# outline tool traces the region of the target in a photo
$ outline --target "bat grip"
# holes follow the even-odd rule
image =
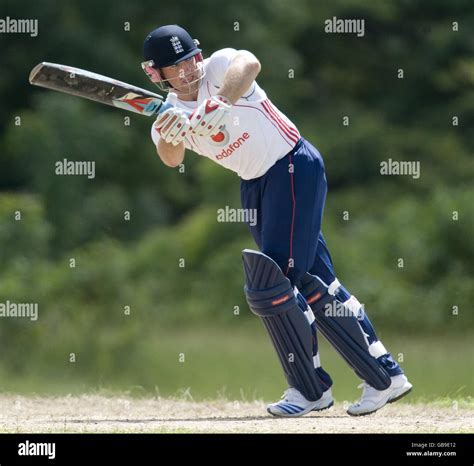
[[[175,106],[170,103],[167,103],[163,102],[163,103],[160,107],[158,111],[158,114],[160,114],[169,109]]]
[[[164,102],[160,107],[158,111],[158,114],[160,114],[169,109],[174,107],[176,106],[169,102]],[[186,111],[183,112],[189,117],[191,116],[192,112]]]

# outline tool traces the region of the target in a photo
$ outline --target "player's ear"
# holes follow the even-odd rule
[[[142,62],[141,65],[143,70],[147,75],[149,78],[153,83],[157,83],[163,80],[161,72],[158,68],[155,68],[153,60],[147,60],[149,61]]]
[[[195,56],[196,63],[202,63],[204,59],[203,60],[203,56],[201,52],[196,55]]]

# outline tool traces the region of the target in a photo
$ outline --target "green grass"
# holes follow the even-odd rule
[[[111,365],[99,373],[88,371],[80,357],[74,365],[53,367],[34,364],[20,377],[0,371],[1,391],[26,394],[33,393],[43,394],[124,393],[138,397],[154,395],[171,396],[195,400],[223,398],[247,401],[258,399],[271,400],[279,398],[286,386],[284,378],[272,346],[261,323],[256,321],[243,324],[237,323],[233,326],[172,329],[157,329],[152,351],[148,341],[139,342],[127,358],[121,361],[114,360],[114,355],[110,355]],[[403,359],[402,365],[414,386],[413,392],[404,402],[434,402],[444,406],[451,406],[456,402],[458,406],[474,407],[473,346],[469,335],[423,336],[383,335],[383,342],[397,360]],[[356,400],[360,392],[357,387],[360,381],[324,339],[320,337],[320,353],[323,366],[332,376],[334,383],[333,391],[337,402]]]

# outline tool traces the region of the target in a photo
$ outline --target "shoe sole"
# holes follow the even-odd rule
[[[385,404],[376,409],[372,411],[360,413],[352,413],[348,411],[346,411],[348,415],[355,417],[359,417],[373,414],[382,408],[387,404],[395,402],[399,400],[407,395],[412,391],[413,387],[412,385],[410,388],[396,397],[394,398],[389,399]]]
[[[334,405],[334,401],[331,401],[327,406],[318,409],[314,408],[310,410],[306,411],[302,411],[301,413],[291,414],[284,413],[280,414],[279,412],[278,414],[271,412],[267,407],[267,412],[273,416],[276,417],[288,417],[286,418],[300,417],[309,413],[313,411],[319,412],[328,409]]]
[[[318,412],[326,410],[330,408],[334,405],[334,401],[331,401],[327,406],[320,408],[313,408],[312,411]]]
[[[412,385],[410,388],[398,396],[387,401],[387,404],[395,402],[399,400],[407,395],[412,391],[413,387]]]

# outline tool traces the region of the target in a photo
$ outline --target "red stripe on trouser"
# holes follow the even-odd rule
[[[293,260],[292,255],[293,257],[293,238],[294,224],[296,207],[296,203],[294,185],[294,168],[292,160],[292,155],[289,155],[290,175],[291,188],[293,205],[292,213],[292,217],[290,233],[289,260],[286,275],[288,275],[290,268],[290,260]]]

